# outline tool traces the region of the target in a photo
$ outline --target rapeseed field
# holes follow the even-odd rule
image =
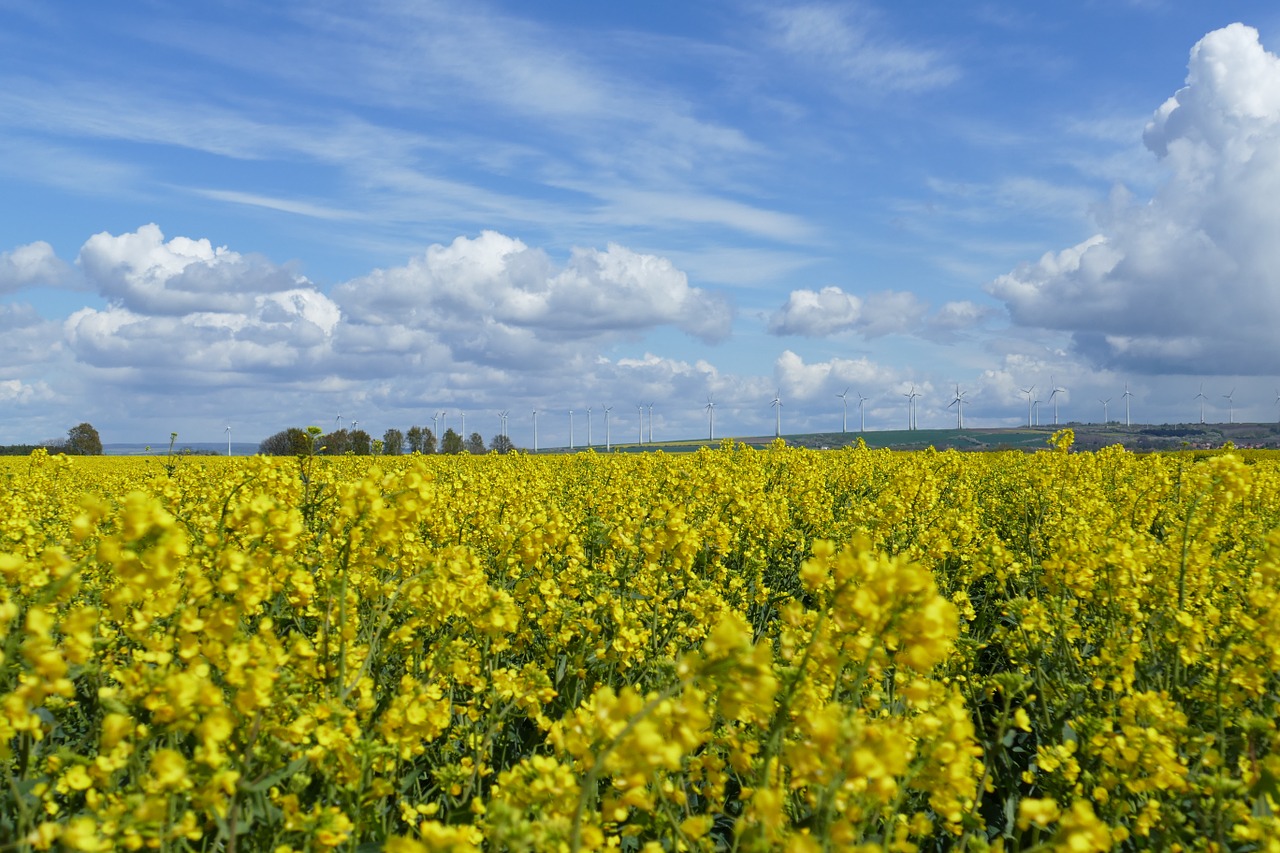
[[[1043,453],[752,450],[729,443],[693,454],[131,459],[34,456],[0,460],[0,850],[328,851],[578,851],[1280,850],[1280,729],[1280,459],[1263,454],[1136,456],[1119,448],[1077,455],[1066,433]]]

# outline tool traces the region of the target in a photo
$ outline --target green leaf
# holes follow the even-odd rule
[[[266,791],[288,777],[292,776],[307,766],[308,761],[305,757],[301,757],[282,768],[256,781],[241,784],[240,789],[247,792],[258,793]]]

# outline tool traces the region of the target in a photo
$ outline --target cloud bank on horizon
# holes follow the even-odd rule
[[[90,419],[109,441],[152,440],[168,431],[215,441],[228,421],[245,440],[345,414],[373,430],[427,423],[436,411],[470,412],[483,435],[498,432],[497,410],[510,410],[517,445],[524,410],[564,411],[539,423],[543,446],[568,442],[567,410],[615,405],[617,420],[653,400],[660,439],[704,434],[706,400],[717,401],[717,434],[771,434],[773,392],[784,397],[784,432],[839,429],[842,391],[852,387],[872,428],[904,427],[907,391],[922,393],[920,425],[947,425],[951,386],[966,386],[968,424],[1013,425],[1025,418],[1025,386],[1063,384],[1067,419],[1098,420],[1099,403],[1130,381],[1149,421],[1191,420],[1196,382],[1237,383],[1236,416],[1271,419],[1280,339],[1280,61],[1253,26],[1227,22],[1193,41],[1182,86],[1163,68],[1142,116],[1135,105],[1043,114],[1041,131],[969,102],[998,63],[1023,63],[1037,20],[1010,13],[964,24],[1000,36],[1001,58],[966,57],[869,4],[808,3],[696,18],[679,34],[647,22],[524,18],[498,4],[462,14],[440,5],[385,2],[354,36],[340,13],[290,6],[275,65],[261,55],[259,36],[233,18],[205,21],[208,40],[185,37],[176,9],[129,36],[199,62],[211,91],[192,109],[156,83],[123,90],[69,72],[0,87],[0,189],[74,212],[68,217],[7,214],[5,232],[30,236],[0,247],[0,443],[41,440]],[[942,126],[952,133],[952,170],[909,137]],[[244,97],[256,78],[265,104],[292,91],[312,94],[270,118]],[[1062,54],[1064,69],[1039,68],[1040,82],[1083,73],[1083,56]],[[548,38],[606,37],[606,44],[552,51]],[[323,48],[333,67],[288,64]],[[882,175],[893,153],[922,158],[893,166],[911,178]],[[752,51],[775,59],[776,77],[761,76]],[[18,80],[18,70],[0,59],[0,81]],[[470,95],[450,106],[449,85]],[[49,26],[30,9],[28,28]],[[947,114],[938,97],[963,102]],[[172,153],[151,163],[141,150]]]
[[[1078,244],[1046,255],[994,280],[988,291],[1004,302],[1015,324],[1069,332],[1075,352],[1095,366],[1125,369],[1139,373],[1280,374],[1280,242],[1268,237],[1280,222],[1280,57],[1263,49],[1257,31],[1239,23],[1205,35],[1192,49],[1185,86],[1161,105],[1145,128],[1144,143],[1169,172],[1154,197],[1140,200],[1118,189],[1098,213],[1100,232]]]

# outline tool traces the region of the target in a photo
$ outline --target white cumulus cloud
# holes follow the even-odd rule
[[[868,396],[901,379],[895,370],[863,357],[856,359],[833,358],[828,361],[806,362],[802,356],[790,350],[785,350],[775,361],[774,374],[778,384],[788,395],[807,400],[818,398],[828,393],[837,395],[849,389],[850,397],[855,400],[860,393]]]
[[[150,314],[182,315],[198,311],[249,311],[257,294],[290,290],[306,282],[286,268],[272,264],[261,257],[242,255],[225,247],[214,247],[208,239],[195,239],[179,236],[166,242],[160,227],[148,223],[134,232],[118,235],[103,232],[90,237],[80,250],[78,263],[86,276],[102,295],[125,308]]]
[[[532,354],[532,350],[570,340],[584,340],[613,334],[640,333],[659,326],[672,326],[707,342],[726,338],[734,314],[724,298],[689,285],[686,275],[665,258],[638,253],[612,243],[604,250],[575,248],[564,266],[557,266],[545,252],[506,235],[487,230],[475,238],[459,237],[448,246],[435,245],[403,266],[377,271],[337,286],[333,296],[353,322],[374,325],[399,325],[429,331],[451,341],[462,358],[480,360],[505,353],[517,358]]]
[[[990,283],[988,292],[1004,301],[1016,324],[1071,332],[1077,353],[1099,366],[1165,372],[1250,374],[1280,371],[1280,243],[1275,236],[1280,229],[1280,58],[1263,48],[1256,30],[1238,23],[1207,34],[1191,51],[1185,86],[1157,109],[1144,134],[1145,144],[1167,170],[1167,178],[1152,199],[1140,203],[1119,188],[1099,214],[1099,233],[1081,243],[1022,266]]]
[[[32,286],[64,286],[71,281],[71,268],[58,257],[49,242],[37,241],[0,254],[0,293],[8,293]]]
[[[870,338],[893,334],[910,333],[918,328],[927,311],[927,304],[914,294],[902,291],[885,291],[872,293],[860,297],[832,285],[817,291],[803,289],[792,291],[784,305],[769,318],[769,331],[774,334],[820,337],[853,331]]]
[[[104,309],[86,307],[71,314],[64,323],[64,338],[78,361],[96,368],[120,370],[162,385],[172,382],[206,384],[234,377],[299,381],[334,372],[334,342],[342,316],[337,305],[303,278],[264,259],[213,246],[209,240],[178,236],[167,241],[154,223],[121,235],[101,233],[88,238],[77,258],[87,282],[111,303]]]
[[[653,356],[638,363],[602,358],[607,345],[637,341],[653,330],[674,328],[706,341],[727,336],[733,315],[727,300],[691,285],[686,275],[667,259],[615,246],[576,249],[561,263],[513,238],[492,231],[434,246],[399,267],[374,271],[339,285],[328,295],[286,266],[219,246],[203,238],[167,237],[153,224],[126,234],[94,234],[81,248],[78,261],[85,282],[108,300],[107,306],[78,309],[57,327],[41,321],[30,309],[0,307],[0,326],[37,330],[57,339],[87,380],[166,407],[181,399],[201,407],[208,389],[245,388],[240,403],[271,411],[307,393],[340,395],[348,404],[418,410],[425,399],[452,400],[451,408],[496,408],[491,399],[546,399],[576,394],[597,402],[625,387],[629,398],[665,399],[677,394],[700,396],[717,382],[713,369]],[[572,389],[563,383],[564,376],[576,377]]]
[[[0,380],[0,402],[13,405],[21,405],[33,402],[42,402],[52,399],[54,395],[48,385],[42,381],[28,383],[14,379]]]

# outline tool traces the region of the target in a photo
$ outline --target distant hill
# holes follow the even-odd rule
[[[853,445],[861,436],[869,448],[920,450],[927,448],[978,451],[1045,449],[1050,436],[1058,429],[1071,428],[1075,434],[1075,450],[1094,450],[1118,444],[1135,451],[1217,448],[1229,441],[1239,448],[1259,448],[1280,449],[1280,423],[1123,425],[1115,422],[1107,424],[1064,423],[1059,425],[1007,428],[989,428],[852,431],[783,435],[787,445],[815,449],[833,449]],[[639,444],[614,444],[614,450],[621,452],[653,451],[690,452],[704,446],[719,447],[723,437],[712,440],[695,439]],[[755,447],[766,447],[774,440],[772,435],[760,436],[733,436],[734,440]],[[565,448],[550,448],[543,452],[566,452]],[[595,446],[596,452],[603,452],[603,446]]]
[[[112,443],[103,445],[104,455],[125,456],[150,455],[164,456],[169,454],[169,443],[167,439],[150,444],[132,443]],[[215,455],[226,456],[228,443],[224,442],[176,442],[173,447],[173,453],[193,453],[203,455]],[[231,446],[232,455],[237,456],[255,455],[258,451],[259,443],[237,442],[232,441]]]

